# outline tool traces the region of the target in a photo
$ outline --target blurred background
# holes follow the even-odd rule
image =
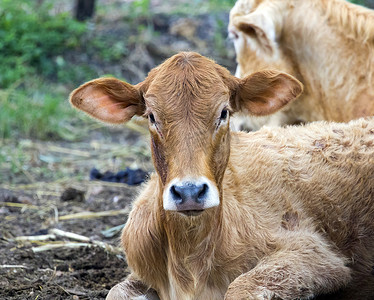
[[[119,234],[131,206],[131,202],[139,191],[139,187],[116,182],[90,181],[90,175],[108,172],[130,178],[134,173],[126,173],[129,167],[138,176],[153,170],[146,127],[141,123],[132,121],[122,126],[108,126],[95,121],[72,109],[68,101],[69,93],[84,82],[102,76],[114,76],[133,84],[143,81],[149,71],[170,56],[180,51],[196,51],[215,60],[233,73],[236,67],[234,47],[226,37],[229,12],[236,0],[66,0],[62,1],[40,0],[0,0],[0,254],[0,299],[103,299],[111,287],[126,276],[126,262],[118,246]],[[374,9],[374,0],[359,0],[351,1]],[[82,235],[78,240],[65,232]]]

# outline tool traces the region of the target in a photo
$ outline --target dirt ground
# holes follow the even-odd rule
[[[2,184],[0,190],[0,299],[104,299],[111,287],[125,278],[128,272],[125,258],[120,247],[120,228],[125,223],[132,201],[141,187],[117,183],[68,178],[51,182],[38,179],[34,182],[17,186]],[[69,170],[73,176],[76,169],[88,175],[90,168],[97,165],[98,153],[104,154],[101,150],[95,152],[94,147],[78,150],[84,143],[45,143],[42,148],[29,146],[29,150],[39,157],[57,151],[65,160],[78,154],[91,153],[82,161],[75,160],[70,165]],[[94,136],[105,145],[120,145],[121,138],[126,138],[132,149],[136,149],[139,143],[146,149],[147,137],[128,128],[115,128],[102,135],[95,130],[88,139],[93,140]],[[132,165],[137,164],[147,171],[152,171],[149,154],[137,155],[130,153],[121,163]],[[63,149],[74,149],[72,153],[61,153]],[[55,166],[67,168],[66,163]],[[69,232],[80,236],[69,235]]]

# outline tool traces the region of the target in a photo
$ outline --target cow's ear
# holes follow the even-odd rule
[[[263,116],[271,114],[276,112],[295,99],[303,92],[303,85],[296,79],[290,75],[281,72],[269,70],[264,70],[252,74],[242,79],[239,79],[239,84],[237,88],[236,96],[233,101],[232,106],[234,110],[247,112],[252,115]]]
[[[271,56],[277,47],[276,39],[277,41],[277,27],[273,20],[266,14],[261,11],[256,11],[247,15],[239,16],[235,16],[232,21],[233,28],[244,33],[247,36],[251,38],[251,43],[253,48],[258,48]]]
[[[100,120],[107,123],[117,124],[127,122],[135,115],[142,115],[144,112],[144,103],[141,95],[139,91],[135,86],[114,78],[100,78],[88,82],[82,85],[71,93],[70,98],[70,103],[75,107]]]

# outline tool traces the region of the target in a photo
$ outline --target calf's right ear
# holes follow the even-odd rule
[[[290,75],[282,72],[271,70],[264,70],[252,74],[242,79],[239,79],[239,87],[237,92],[235,101],[232,105],[235,111],[245,111],[251,115],[262,116],[273,114],[297,98],[303,92],[303,86],[297,79]]]
[[[142,115],[144,112],[144,103],[139,90],[135,86],[114,78],[100,78],[88,82],[75,89],[70,95],[70,103],[75,107],[100,120],[107,123],[118,124],[127,122],[135,115]]]

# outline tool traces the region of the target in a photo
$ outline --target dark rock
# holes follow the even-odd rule
[[[84,196],[85,192],[80,190],[75,189],[70,187],[71,188],[67,188],[62,194],[60,199],[62,200],[60,201],[72,201],[83,202],[84,200]]]

